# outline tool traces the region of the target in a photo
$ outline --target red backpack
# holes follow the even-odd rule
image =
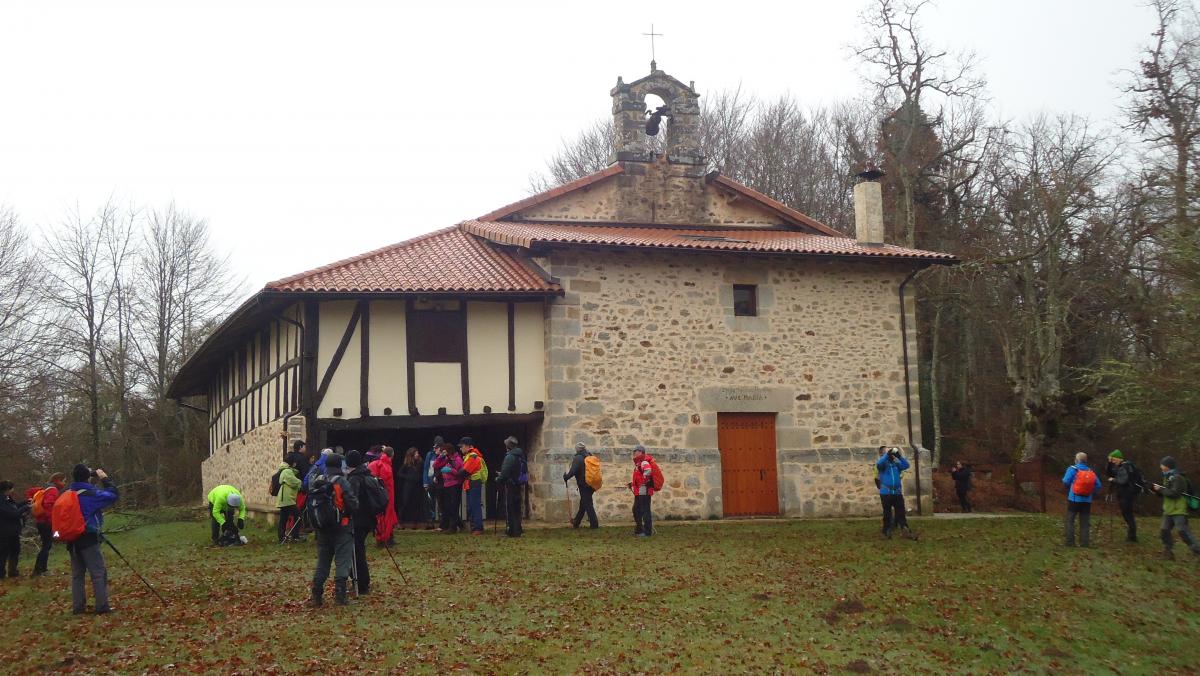
[[[653,490],[658,491],[662,491],[665,485],[665,481],[661,470],[653,457],[647,455],[645,459],[651,465],[651,477],[653,485]]]
[[[86,531],[86,526],[78,496],[80,492],[72,490],[64,490],[53,505],[51,512],[51,523],[54,539],[60,542],[71,543],[83,536]]]
[[[1078,470],[1072,484],[1071,492],[1078,496],[1085,497],[1091,496],[1097,484],[1097,476],[1094,471],[1087,469]]]

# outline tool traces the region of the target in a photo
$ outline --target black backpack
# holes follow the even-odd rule
[[[278,496],[281,489],[280,477],[282,471],[282,468],[273,474],[270,481],[269,492],[270,496]]]
[[[374,517],[385,512],[389,504],[389,498],[386,487],[378,478],[372,475],[362,477],[360,494],[357,496],[362,513]]]
[[[1124,461],[1129,465],[1128,474],[1129,485],[1134,488],[1136,488],[1137,494],[1143,493],[1145,480],[1141,471],[1136,465],[1129,461]]]
[[[306,504],[309,523],[315,530],[322,530],[340,526],[343,516],[342,512],[338,507],[335,500],[336,494],[335,485],[332,479],[324,475],[318,475],[310,484]]]

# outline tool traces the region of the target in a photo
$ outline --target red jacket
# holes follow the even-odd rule
[[[642,494],[640,490],[645,484],[646,490],[646,495],[652,496],[655,492],[652,482],[652,468],[648,460],[650,456],[646,455],[639,461],[635,461],[635,466],[632,477],[632,492],[636,495]]]
[[[36,523],[49,525],[51,521],[51,510],[60,492],[60,487],[54,484],[50,484],[44,487],[40,486],[35,486],[28,489],[25,497],[31,501],[37,492],[45,488],[45,492],[43,496],[43,512],[41,516],[36,519]]]

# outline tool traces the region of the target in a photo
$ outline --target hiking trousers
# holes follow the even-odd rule
[[[523,533],[522,520],[522,513],[521,486],[509,484],[504,486],[506,523],[506,535],[513,537],[519,536]]]
[[[354,555],[354,536],[349,526],[340,526],[329,529],[316,531],[316,540],[318,552],[316,567],[313,579],[314,588],[322,589],[329,576],[331,564],[335,565],[335,576],[337,580],[343,581],[350,576]]]
[[[904,496],[900,494],[891,495],[887,494],[880,494],[881,502],[883,523],[882,532],[887,535],[897,528],[908,529],[909,527],[907,523]]]
[[[635,533],[640,533],[648,536],[652,535],[653,531],[652,520],[652,496],[648,495],[636,495],[634,502]]]
[[[456,532],[462,525],[460,514],[462,491],[461,486],[440,489],[441,529],[446,532]]]
[[[1173,539],[1171,533],[1173,528],[1178,531],[1180,539],[1184,542],[1193,553],[1200,553],[1200,546],[1193,537],[1188,526],[1188,520],[1186,515],[1164,515],[1162,523],[1161,537],[1166,550],[1169,551],[1173,549]]]
[[[597,528],[599,524],[597,515],[595,511],[593,497],[595,491],[587,484],[579,485],[579,495],[580,493],[579,506],[577,512],[572,520],[573,524],[577,526],[582,523],[582,519],[586,514],[591,528]]]
[[[1083,502],[1068,502],[1065,520],[1065,545],[1070,546],[1075,546],[1075,521],[1077,515],[1080,527],[1080,544],[1084,547],[1090,546],[1090,519],[1091,503]]]
[[[360,525],[355,521],[354,526],[354,572],[359,594],[365,594],[369,593],[371,579],[366,555],[367,537],[374,532],[373,523],[368,519],[363,519],[364,523]]]
[[[47,572],[48,568],[48,560],[54,540],[53,539],[53,530],[50,523],[37,523],[36,525],[40,540],[40,546],[35,563],[34,575]]]
[[[472,481],[470,487],[466,492],[467,512],[471,530],[473,532],[480,532],[484,530],[483,519],[482,492],[484,484],[479,481]]]
[[[969,489],[965,490],[956,490],[957,496],[962,512],[967,513],[972,512],[972,506],[969,499]]]
[[[277,528],[278,540],[282,543],[287,535],[293,522],[299,519],[299,508],[294,505],[287,505],[279,508],[279,514]]]
[[[96,612],[106,612],[110,609],[107,585],[107,571],[98,539],[92,544],[82,545],[78,542],[68,546],[71,562],[72,584],[72,608],[74,613],[83,613],[86,609],[85,573],[91,576]],[[83,537],[90,540],[96,538],[95,534],[89,533]]]
[[[1118,495],[1118,502],[1121,514],[1127,526],[1127,536],[1126,540],[1129,542],[1137,542],[1137,527],[1136,520],[1134,516],[1134,506],[1137,494],[1127,496],[1123,495]]]
[[[0,536],[0,578],[8,577],[15,577],[19,576],[18,565],[21,545],[19,533],[9,536]]]

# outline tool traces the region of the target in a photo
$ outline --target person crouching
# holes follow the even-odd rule
[[[210,519],[211,541],[214,546],[226,546],[236,544],[242,544],[240,537],[240,531],[245,528],[246,505],[243,497],[238,489],[230,485],[222,484],[212,489],[206,497],[210,508]]]

